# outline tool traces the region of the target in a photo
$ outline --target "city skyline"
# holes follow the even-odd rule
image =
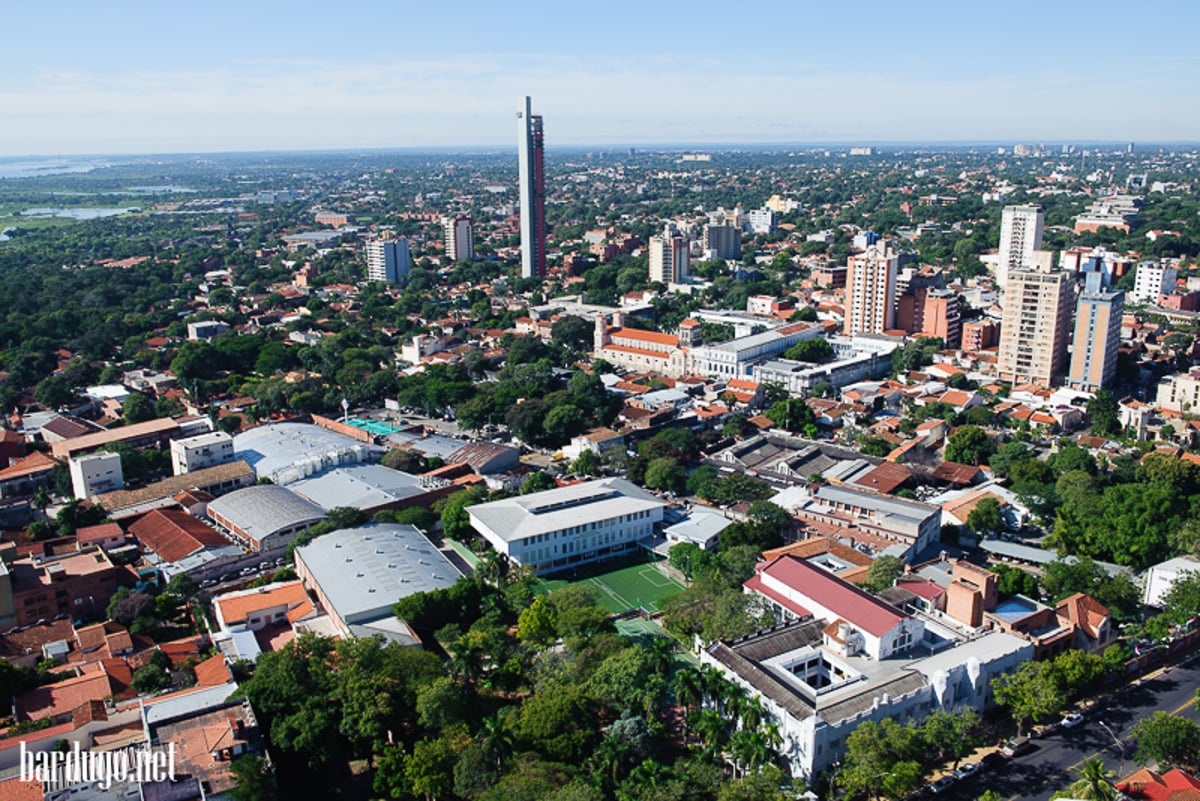
[[[400,13],[378,2],[358,2],[342,15],[308,1],[277,9],[216,2],[199,9],[128,2],[73,10],[71,24],[49,27],[33,6],[10,8],[5,21],[14,33],[0,57],[7,79],[0,95],[7,123],[0,135],[0,155],[196,152],[506,145],[512,98],[532,94],[542,113],[554,120],[554,145],[698,143],[1089,141],[1191,141],[1200,129],[1200,111],[1179,100],[1200,94],[1200,72],[1186,36],[1200,12],[1182,3],[1158,3],[1136,15],[1108,1],[1077,8],[1014,3],[1002,12],[932,2],[920,12],[869,2],[852,18],[832,7],[756,6],[754,14],[730,15],[717,3],[689,4],[687,11],[617,2],[606,8],[606,17],[623,21],[619,38],[585,9],[466,3],[444,36],[420,33],[445,30],[437,9],[415,6]],[[1081,58],[1081,51],[1119,38],[1155,46],[1126,61]],[[364,25],[394,20],[404,56],[362,45]],[[1131,114],[1120,103],[1133,97],[1162,114]],[[534,36],[536,53],[521,52],[508,45]]]

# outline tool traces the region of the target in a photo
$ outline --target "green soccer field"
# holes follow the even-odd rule
[[[599,604],[614,614],[641,607],[651,613],[658,612],[663,599],[684,589],[683,585],[660,572],[646,559],[627,560],[583,566],[576,571],[557,574],[555,578],[539,580],[538,592],[547,592],[572,583],[587,582],[596,587]]]

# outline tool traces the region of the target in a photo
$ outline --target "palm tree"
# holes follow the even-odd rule
[[[737,711],[743,728],[749,730],[757,730],[763,721],[765,711],[759,696],[748,696],[745,700],[740,702],[740,707]]]
[[[691,712],[694,706],[699,705],[704,693],[704,677],[701,671],[690,667],[686,667],[677,671],[674,675],[671,682],[671,688],[678,703],[682,704],[687,712]]]
[[[1098,757],[1085,762],[1079,773],[1079,779],[1067,788],[1067,795],[1072,798],[1083,799],[1090,801],[1115,801],[1117,793],[1111,782],[1113,775]]]
[[[492,716],[483,719],[477,736],[484,750],[495,757],[497,771],[501,773],[504,759],[511,754],[515,742],[512,733],[505,724],[507,716],[512,707],[505,707]]]
[[[701,709],[689,715],[688,721],[691,728],[704,744],[703,751],[710,756],[716,754],[725,740],[726,728],[726,722],[720,713],[712,709]]]
[[[52,502],[52,496],[49,490],[45,487],[39,487],[33,497],[32,502],[34,507],[44,514],[45,510]]]
[[[609,735],[605,737],[596,748],[592,755],[591,762],[593,771],[599,776],[607,786],[612,787],[618,783],[622,766],[630,749],[630,745],[618,737]]]

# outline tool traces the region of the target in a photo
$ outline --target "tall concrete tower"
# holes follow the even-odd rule
[[[518,112],[519,183],[522,268],[522,277],[544,276],[546,271],[546,252],[544,149],[543,124],[542,117],[531,113],[531,99],[527,96],[524,100],[524,110]]]

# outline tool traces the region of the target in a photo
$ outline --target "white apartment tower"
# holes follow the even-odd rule
[[[473,234],[473,222],[470,217],[463,215],[453,217],[446,217],[441,220],[445,236],[445,252],[447,257],[454,262],[468,261],[474,259]]]
[[[1006,292],[1009,270],[1033,268],[1035,264],[1034,252],[1041,249],[1044,220],[1044,210],[1038,205],[1024,205],[1020,206],[1006,206],[1003,211],[1000,236],[996,281],[999,289]]]
[[[1173,291],[1178,275],[1178,270],[1166,262],[1143,261],[1138,263],[1136,269],[1134,290],[1131,299],[1132,303],[1147,304],[1157,304],[1160,294],[1169,294]]]
[[[863,253],[851,256],[848,261],[847,297],[845,319],[845,333],[851,336],[862,333],[880,334],[894,327],[898,260],[898,253],[882,241],[872,245]]]
[[[411,265],[411,258],[407,239],[402,237],[397,239],[373,239],[366,242],[365,248],[368,280],[392,283],[398,283],[402,277],[409,272]]]
[[[668,285],[682,282],[689,274],[689,239],[681,234],[674,225],[668,224],[661,235],[651,236],[649,243],[649,279],[651,283],[658,282]]]

